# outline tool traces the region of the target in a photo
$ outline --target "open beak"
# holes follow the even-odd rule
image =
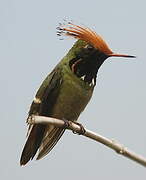
[[[121,54],[120,54],[113,53],[108,56],[113,57],[121,57],[132,58],[136,58],[136,56],[129,55]]]

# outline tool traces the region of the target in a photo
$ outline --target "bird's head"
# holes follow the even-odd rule
[[[116,57],[131,58],[135,58],[135,56],[134,56],[123,54],[114,53],[100,35],[90,29],[86,27],[79,26],[69,22],[69,23],[65,25],[59,24],[61,25],[57,28],[58,30],[57,34],[60,36],[63,35],[73,37],[79,40],[75,43],[75,47],[77,50],[76,57],[71,60],[70,61],[70,66],[73,72],[79,77],[85,77],[85,81],[91,83],[92,79],[94,79],[97,73],[99,68],[105,60],[109,57]]]

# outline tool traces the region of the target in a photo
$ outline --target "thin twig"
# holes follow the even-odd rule
[[[87,137],[103,144],[114,150],[119,154],[124,156],[146,167],[146,158],[143,157],[129,150],[125,147],[119,143],[113,140],[111,140],[98,134],[91,131],[87,129],[85,129],[85,133],[82,135]],[[65,122],[62,120],[49,117],[39,116],[33,116],[35,115],[29,117],[28,122],[30,124],[52,124],[57,127],[63,127],[65,126]],[[69,126],[66,128],[73,131],[74,132],[79,133],[81,131],[81,127],[78,125],[70,121],[67,122],[69,122]]]

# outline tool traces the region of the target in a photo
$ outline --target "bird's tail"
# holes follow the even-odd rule
[[[59,128],[54,127],[53,125],[49,126],[45,125],[34,125],[31,130],[30,132],[27,140],[22,153],[20,161],[20,165],[25,165],[28,161],[33,159],[39,148],[39,152],[37,158],[38,159],[40,159],[50,152],[52,149],[56,144],[62,135],[64,133],[65,129]]]
[[[54,127],[52,124],[52,127],[47,127],[49,128],[45,131],[47,132],[44,138],[43,139],[43,140],[39,149],[39,154],[38,152],[37,160],[41,159],[42,158],[48,154],[53,148],[56,144],[63,134],[65,130],[66,129]]]
[[[44,136],[44,134],[46,127],[45,125],[33,125],[32,129],[31,129],[29,134],[28,132],[28,138],[24,147],[21,157],[20,161],[20,165],[24,165],[31,159],[33,159],[41,143]]]

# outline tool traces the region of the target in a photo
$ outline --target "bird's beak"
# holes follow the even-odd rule
[[[108,56],[113,57],[119,57],[132,58],[136,58],[136,56],[129,55],[121,54],[120,54],[113,53]]]

